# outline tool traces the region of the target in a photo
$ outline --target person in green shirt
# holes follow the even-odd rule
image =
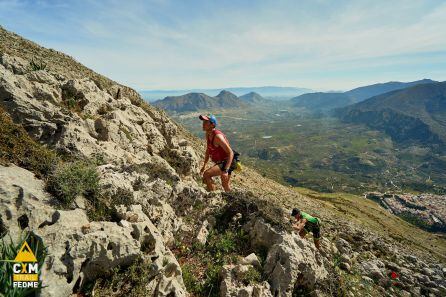
[[[303,239],[308,232],[312,232],[315,246],[319,251],[320,247],[320,221],[319,219],[308,214],[296,208],[294,208],[291,213],[291,216],[295,218],[296,222],[292,226],[299,234]]]

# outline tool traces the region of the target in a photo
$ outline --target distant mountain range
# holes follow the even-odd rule
[[[228,91],[224,90],[217,95],[218,96],[212,97],[202,93],[189,93],[184,95],[178,96],[169,96],[161,100],[156,101],[151,103],[153,105],[169,111],[184,112],[201,110],[205,109],[228,108],[236,108],[245,107],[246,103],[234,94]]]
[[[264,86],[266,87],[251,87],[229,88],[224,89],[238,96],[253,92],[257,93],[266,98],[273,100],[286,100],[299,95],[310,92],[313,92],[313,90],[304,88],[293,87]],[[223,89],[183,89],[185,90],[144,90],[139,92],[143,98],[151,102],[167,97],[180,96],[187,93],[204,93],[210,96],[215,96],[220,93]]]
[[[290,99],[291,104],[295,107],[304,108],[311,112],[326,112],[338,108],[347,106],[364,100],[368,98],[389,92],[406,88],[421,84],[435,83],[435,81],[427,79],[411,82],[390,82],[370,85],[356,88],[346,92],[331,92],[327,93],[321,92],[304,94]]]
[[[243,95],[239,97],[242,101],[248,104],[261,104],[270,101],[264,98],[259,94],[255,92],[250,92],[250,93]]]
[[[446,145],[446,82],[434,82],[432,83],[424,83],[400,90],[393,91],[373,97],[359,103],[343,108],[336,110],[336,114],[344,121],[358,123],[363,123],[375,129],[383,131],[392,137],[395,141],[402,142],[416,142],[424,145],[429,144],[433,144]]]

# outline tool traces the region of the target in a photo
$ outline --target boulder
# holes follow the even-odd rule
[[[283,241],[272,246],[269,251],[264,267],[264,272],[268,277],[269,282],[271,285],[273,294],[281,296],[291,296],[294,288],[300,286],[308,288],[313,288],[316,283],[325,280],[328,274],[322,262],[319,258],[312,242],[301,238],[297,235],[291,235],[287,234],[283,236]]]
[[[347,254],[347,255],[351,253],[352,251],[352,249],[350,245],[347,241],[342,238],[338,238],[336,242],[336,246],[338,250],[341,254]]]
[[[251,254],[239,260],[239,264],[244,265],[251,265],[255,267],[257,269],[261,269],[261,265],[259,260],[255,253],[251,253]]]
[[[371,261],[366,261],[361,263],[361,266],[362,274],[367,276],[373,279],[377,282],[384,278],[385,277],[385,273],[384,264],[379,260],[369,260]]]
[[[197,241],[203,245],[206,244],[207,238],[209,234],[209,229],[208,231],[209,224],[207,220],[205,220],[200,228],[196,237]]]
[[[278,231],[271,227],[271,225],[265,222],[264,219],[259,217],[249,221],[243,228],[250,236],[251,240],[251,244],[255,246],[259,246],[269,248],[275,244],[283,240],[282,235]]]

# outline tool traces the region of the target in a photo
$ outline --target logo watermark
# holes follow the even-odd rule
[[[12,284],[14,288],[38,288],[39,284],[39,264],[34,254],[26,241],[25,240],[22,246],[17,254],[16,258],[14,259],[12,280],[13,280]]]

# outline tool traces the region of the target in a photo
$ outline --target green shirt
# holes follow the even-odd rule
[[[318,224],[319,221],[318,218],[312,216],[306,213],[301,211],[301,215],[303,219],[305,219],[309,222],[313,224]]]

